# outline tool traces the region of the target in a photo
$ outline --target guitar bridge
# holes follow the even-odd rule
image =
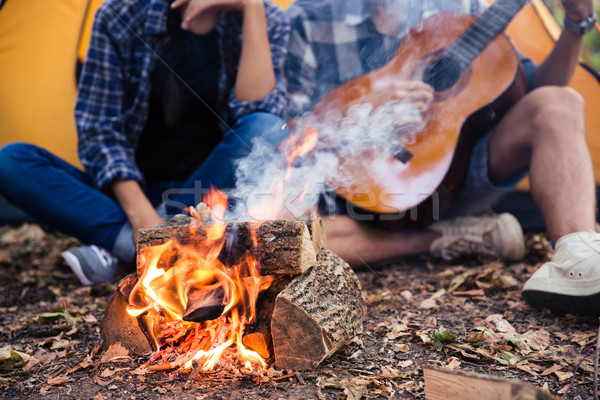
[[[413,154],[404,148],[403,146],[397,145],[392,148],[391,151],[393,155],[396,159],[404,164],[406,164],[413,158]]]

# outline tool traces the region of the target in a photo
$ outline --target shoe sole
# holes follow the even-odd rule
[[[83,272],[81,266],[79,259],[73,254],[65,250],[62,255],[66,262],[75,274],[81,283],[85,286],[89,286],[93,285],[93,282],[89,280]]]
[[[522,291],[523,298],[532,306],[538,309],[542,309],[546,308],[557,314],[576,314],[582,316],[600,316],[600,293],[596,293],[588,296],[571,296],[541,291],[535,290]]]

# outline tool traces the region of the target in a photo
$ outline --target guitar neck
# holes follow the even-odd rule
[[[504,31],[506,27],[513,18],[527,2],[529,0],[497,0],[444,52],[444,56],[452,58],[460,64],[461,69],[465,69],[483,50],[495,37]]]

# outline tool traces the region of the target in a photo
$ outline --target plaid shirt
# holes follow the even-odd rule
[[[99,188],[104,189],[113,179],[132,179],[143,182],[143,177],[135,162],[135,153],[139,138],[148,117],[151,72],[167,43],[167,13],[170,0],[106,0],[99,9],[95,18],[90,45],[79,83],[79,92],[75,110],[75,117],[79,136],[78,151],[82,163]],[[234,86],[241,49],[242,13],[221,13],[216,28],[219,34],[220,67],[219,72],[219,106],[217,111],[222,122],[221,129],[226,132],[229,125],[239,118],[255,111],[264,111],[283,116],[287,106],[287,94],[283,77],[283,66],[287,49],[289,23],[282,10],[265,0],[267,24],[276,81],[276,86],[272,92],[258,101],[244,102],[236,99]]]
[[[307,111],[323,96],[341,84],[385,65],[393,56],[400,43],[411,27],[420,21],[437,13],[451,11],[480,15],[488,5],[482,0],[399,0],[410,4],[409,10],[414,10],[414,15],[407,15],[408,22],[397,36],[385,36],[377,31],[372,21],[368,4],[369,0],[297,0],[289,9],[287,13],[291,22],[291,33],[286,67],[291,116],[295,116]]]

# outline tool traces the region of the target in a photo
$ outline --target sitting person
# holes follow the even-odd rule
[[[112,280],[121,265],[134,263],[136,253],[135,235],[139,229],[153,227],[171,212],[195,205],[202,199],[203,190],[213,187],[228,189],[234,186],[234,160],[249,154],[251,138],[263,135],[276,143],[287,135],[282,117],[287,106],[287,95],[282,75],[290,26],[282,10],[267,0],[106,0],[96,15],[88,54],[83,67],[75,113],[79,139],[78,148],[85,173],[39,147],[20,143],[10,144],[0,149],[0,194],[43,224],[77,238],[88,245],[64,251],[64,257],[83,285]]]
[[[471,216],[488,210],[500,196],[513,188],[525,174],[529,173],[532,195],[544,216],[549,236],[555,246],[554,258],[542,266],[525,284],[522,295],[535,307],[547,307],[555,311],[599,315],[600,288],[600,235],[595,232],[595,197],[592,164],[585,137],[584,106],[581,96],[567,86],[573,75],[582,46],[583,36],[595,21],[592,0],[564,0],[566,27],[546,60],[537,67],[529,60],[522,60],[528,83],[528,92],[474,146],[462,191],[442,221],[431,224],[428,229],[412,231],[388,231],[356,221],[346,215],[335,215],[325,219],[329,247],[351,264],[378,262],[417,252],[429,251],[448,258],[464,252],[490,254],[515,260],[524,255],[523,237],[519,223],[509,214],[494,216]],[[480,16],[488,6],[476,0],[420,1],[398,0],[298,0],[287,10],[292,25],[286,69],[291,115],[301,120],[323,96],[343,83],[384,66],[412,27],[428,17],[444,11],[453,11]],[[423,115],[434,100],[434,90],[427,84],[401,81],[378,88],[365,96],[365,104],[370,96],[404,101]]]

